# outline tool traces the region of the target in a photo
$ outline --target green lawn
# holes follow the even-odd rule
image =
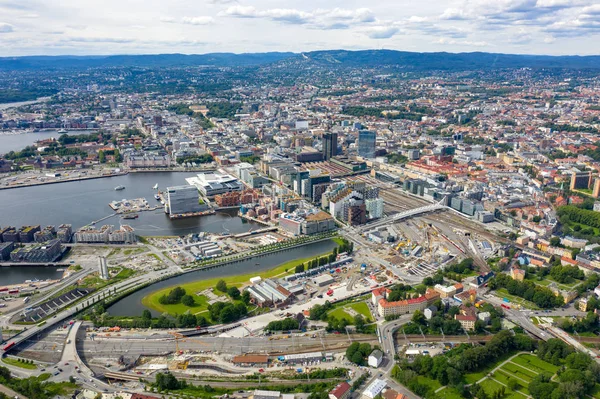
[[[417,377],[418,382],[424,385],[431,387],[431,389],[435,391],[436,390],[442,387],[441,383],[436,380],[423,376],[418,375],[420,376]]]
[[[435,397],[441,399],[461,399],[463,398],[457,390],[453,388],[447,387],[440,391],[435,394]]]
[[[533,355],[527,354],[522,354],[512,360],[513,362],[523,366],[538,373],[547,372],[553,374],[558,370],[558,367],[554,365],[544,361]]]
[[[510,374],[512,374],[520,378],[529,382],[537,375],[537,373],[527,369],[525,367],[521,366],[511,363],[507,363],[500,369]]]
[[[340,320],[345,318],[350,324],[354,324],[353,323],[354,316],[350,315],[345,309],[350,308],[363,316],[367,322],[372,322],[372,318],[367,304],[363,302],[355,303],[346,304],[337,307],[330,311],[328,314]]]
[[[228,286],[235,286],[239,288],[245,285],[249,284],[249,279],[256,276],[267,278],[283,275],[294,272],[296,266],[313,259],[318,255],[314,255],[309,257],[290,261],[280,265],[273,269],[265,271],[240,275],[226,277],[195,281],[186,284],[178,285],[185,289],[187,293],[193,295],[198,305],[191,308],[182,304],[168,305],[163,305],[159,303],[159,298],[163,295],[167,295],[176,285],[153,292],[142,299],[142,304],[161,313],[166,312],[170,314],[181,314],[189,310],[193,313],[205,311],[208,305],[205,297],[194,295],[197,293],[216,286],[217,282],[222,279],[226,282]],[[331,252],[327,252],[318,256],[322,256]]]
[[[35,370],[37,367],[35,364],[25,363],[14,358],[2,358],[2,362],[3,362],[9,365],[25,369]]]
[[[518,392],[525,393],[523,394],[529,395],[529,392],[525,386],[529,384],[528,383],[518,379],[511,375],[501,370],[499,370],[493,374],[493,378],[498,381],[507,385],[510,380],[514,380],[519,384],[520,388],[518,388]]]
[[[519,304],[523,307],[531,309],[537,310],[541,309],[538,306],[531,302],[519,297],[509,294],[507,290],[504,288],[500,288],[495,291],[497,296],[501,298],[505,298],[510,299],[511,303],[515,303]]]

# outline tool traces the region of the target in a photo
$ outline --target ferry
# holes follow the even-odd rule
[[[138,214],[134,213],[129,213],[131,214],[126,214],[121,216],[122,219],[136,219],[140,216]]]
[[[116,191],[124,190],[125,188],[125,186],[120,185],[116,187],[113,189]]]

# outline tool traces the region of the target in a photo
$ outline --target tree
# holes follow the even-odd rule
[[[412,322],[422,325],[424,325],[426,324],[426,320],[424,315],[422,311],[418,310],[415,310],[415,311],[411,320],[412,320]]]
[[[227,291],[227,285],[225,281],[223,280],[219,280],[216,285],[216,289],[224,293],[228,292]]]
[[[151,312],[147,309],[145,309],[142,313],[142,319],[147,320],[151,320],[152,318]]]
[[[98,153],[99,163],[105,163],[106,159],[104,151],[100,150]]]
[[[250,304],[251,297],[249,291],[246,290],[242,293],[241,297],[242,301],[247,305]]]
[[[365,321],[364,317],[360,314],[358,314],[354,316],[354,324],[357,332],[362,332],[365,326]]]
[[[230,297],[235,300],[239,299],[241,295],[239,289],[236,287],[231,287],[229,288],[228,288],[227,292]]]
[[[181,302],[182,304],[186,306],[191,307],[195,305],[195,300],[193,296],[191,295],[186,295],[182,297]]]
[[[295,267],[295,273],[301,273],[305,271],[305,269],[304,264],[300,264]]]

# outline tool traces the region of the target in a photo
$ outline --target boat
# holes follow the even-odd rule
[[[161,199],[159,195],[157,194],[155,194],[154,197],[156,200],[160,201]]]
[[[68,133],[68,132],[67,130],[63,128],[63,129],[58,130],[57,133],[64,134]]]
[[[158,183],[154,185],[153,188],[155,190],[159,189],[158,188]]]
[[[117,185],[114,189],[115,191],[119,191],[125,189],[125,186],[119,185],[118,187]]]
[[[134,213],[129,213],[121,216],[122,219],[136,219],[140,216],[138,214]]]

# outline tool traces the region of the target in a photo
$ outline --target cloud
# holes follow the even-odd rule
[[[161,22],[168,23],[175,23],[176,21],[176,19],[172,17],[165,16],[161,16],[160,19]]]
[[[348,29],[355,26],[373,23],[377,21],[376,17],[371,10],[366,8],[353,9],[344,9],[340,8],[328,9],[318,9],[308,12],[295,9],[279,9],[281,8],[262,10],[258,10],[254,7],[248,6],[235,5],[230,7],[219,13],[219,16],[224,16],[238,18],[260,18],[282,23],[286,24],[305,25],[315,28],[328,30],[333,29]]]
[[[237,0],[208,0],[208,3],[213,4],[224,4],[237,3]]]
[[[465,13],[462,9],[451,8],[447,8],[439,17],[439,19],[444,20],[464,20],[469,19]]]
[[[9,33],[14,31],[14,26],[10,24],[2,22],[0,22],[0,33]]]
[[[400,29],[396,27],[392,26],[375,26],[366,29],[367,36],[372,39],[386,39],[390,38],[399,33]]]
[[[196,17],[186,17],[182,18],[182,22],[183,24],[196,25],[208,25],[214,23],[214,18],[209,16],[200,16]]]
[[[455,45],[473,47],[484,47],[489,46],[489,43],[482,41],[457,40],[454,39],[444,38],[440,38],[440,39],[433,43],[436,43],[434,44],[451,45]]]

